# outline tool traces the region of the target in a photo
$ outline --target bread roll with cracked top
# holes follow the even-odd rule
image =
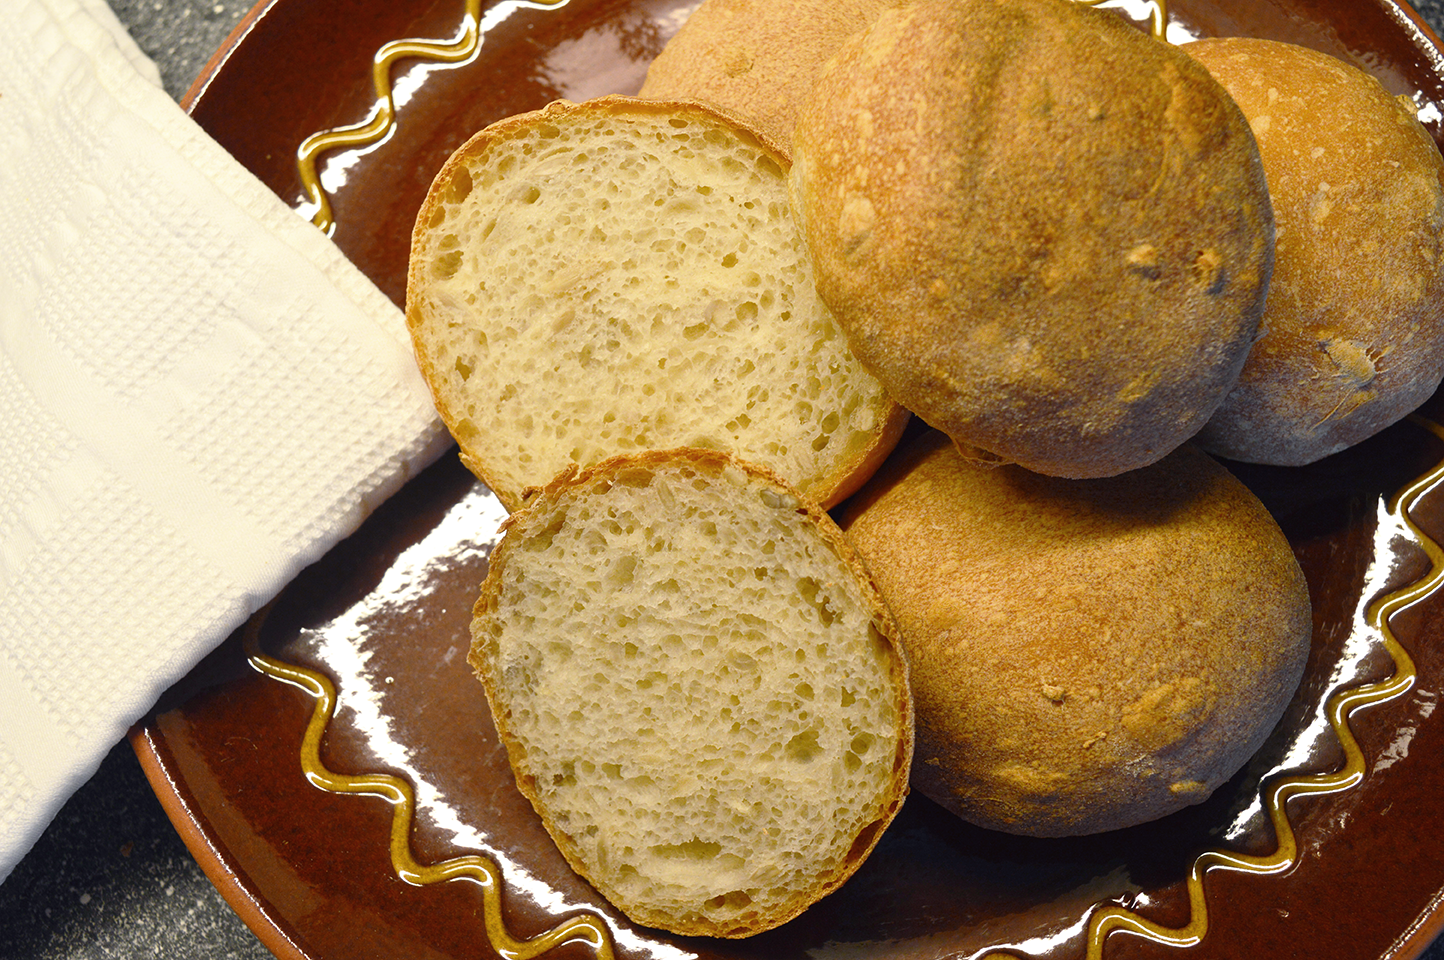
[[[738,937],[774,928],[841,884],[864,860],[903,802],[912,747],[912,713],[905,661],[895,644],[896,627],[856,554],[827,514],[773,474],[720,453],[685,449],[618,458],[551,484],[509,519],[475,610],[470,659],[482,681],[517,780],[570,864],[633,921],[681,934]]]
[[[1108,12],[1065,0],[925,0],[883,13],[869,30],[849,40],[829,63],[804,104],[793,139],[792,202],[815,260],[819,291],[849,335],[854,351],[903,405],[956,440],[1042,473],[1071,477],[1108,476],[1156,461],[1200,429],[1234,383],[1257,333],[1272,261],[1272,219],[1265,181],[1250,130],[1232,100],[1196,61]]]
[[[1309,463],[1362,441],[1411,412],[1435,392],[1444,374],[1444,162],[1409,98],[1391,96],[1377,79],[1352,65],[1318,51],[1265,39],[1217,38],[1183,46],[1227,88],[1252,125],[1267,176],[1277,225],[1275,268],[1264,318],[1265,335],[1253,348],[1239,381],[1197,439],[1208,449],[1236,460],[1291,466]]]
[[[577,104],[563,102],[496,122],[463,145],[440,170],[418,215],[412,242],[406,314],[418,363],[465,463],[511,510],[564,469],[596,463],[616,454],[681,446],[728,450],[770,467],[824,506],[835,503],[862,483],[897,441],[907,416],[851,353],[839,326],[815,292],[809,257],[787,208],[785,157],[744,125],[703,105],[608,97]]]
[[[916,704],[917,736],[913,786],[969,822],[1009,833],[1048,837],[1099,833],[1155,819],[1202,801],[1243,766],[1276,725],[1299,684],[1311,644],[1311,612],[1307,585],[1286,539],[1254,495],[1207,455],[1188,444],[1158,463],[1115,478],[1072,481],[1035,475],[1015,466],[988,468],[968,460],[938,431],[908,442],[844,509],[842,525],[870,568],[899,624]]]

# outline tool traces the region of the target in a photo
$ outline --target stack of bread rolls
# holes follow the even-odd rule
[[[791,201],[823,295],[861,361],[933,431],[903,446],[841,516],[901,623],[919,711],[915,786],[972,823],[1031,836],[1088,833],[1131,826],[1204,799],[1255,751],[1291,699],[1310,649],[1308,591],[1285,540],[1257,501],[1199,449],[1233,460],[1299,466],[1343,450],[1402,418],[1436,390],[1444,373],[1443,162],[1407,98],[1391,97],[1371,75],[1327,55],[1276,41],[1230,38],[1172,46],[1109,12],[1066,0],[919,0],[872,6],[872,23],[846,38],[823,32],[825,51],[792,58],[804,78],[760,88],[731,73],[696,92],[775,123],[792,119]],[[686,93],[686,81],[672,66],[712,46],[738,66],[786,42],[813,49],[799,34],[780,41],[761,0],[707,0],[720,15],[694,18],[673,40],[643,92]]]
[[[482,131],[440,173],[416,222],[406,308],[419,362],[466,462],[514,512],[476,612],[472,655],[522,786],[572,864],[637,922],[682,932],[741,937],[782,923],[855,870],[911,785],[975,825],[1030,836],[1065,836],[1126,828],[1206,799],[1258,750],[1296,691],[1311,645],[1309,589],[1278,524],[1215,457],[1303,465],[1370,436],[1414,409],[1444,377],[1440,266],[1444,162],[1410,109],[1356,67],[1286,44],[1238,39],[1174,46],[1101,9],[1062,0],[706,0],[654,64],[640,97],[555,105]],[[755,746],[760,769],[823,770],[847,825],[808,853],[768,845],[826,807],[787,808],[785,778],[748,783],[737,758]],[[767,664],[768,693],[755,704],[728,685],[764,660],[768,658],[843,656],[840,673]],[[825,686],[863,734],[834,742],[809,732]],[[697,759],[732,771],[725,797],[672,768]],[[777,604],[823,633],[797,646],[766,614]],[[872,715],[858,712],[837,679],[855,666],[870,681]],[[664,686],[672,695],[600,699],[617,682]],[[584,794],[605,789],[624,799],[627,816],[588,807]],[[807,520],[798,530],[753,509],[757,500]],[[785,738],[754,735],[781,715],[798,728]],[[1348,117],[1320,126],[1315,97]],[[539,699],[532,687],[543,671],[563,679]],[[668,751],[625,730],[666,731]],[[775,830],[749,832],[753,804]]]

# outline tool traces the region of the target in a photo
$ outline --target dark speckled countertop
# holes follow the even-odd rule
[[[36,846],[0,888],[0,960],[99,960],[103,958],[233,958],[237,960],[268,960],[272,956],[225,903],[184,846],[153,795],[128,744],[119,744],[110,752],[96,775],[69,801]],[[111,0],[111,5],[143,49],[159,64],[167,91],[178,100],[250,5],[244,0]],[[1443,34],[1444,0],[1421,0],[1415,7]],[[1423,960],[1444,960],[1443,940],[1427,950]]]

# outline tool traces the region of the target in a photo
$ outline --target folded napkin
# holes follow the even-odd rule
[[[162,691],[448,444],[410,355],[400,313],[322,234],[284,205],[198,128],[158,86],[158,74],[99,0],[6,0],[0,7],[0,593],[0,879],[7,875],[66,800]]]

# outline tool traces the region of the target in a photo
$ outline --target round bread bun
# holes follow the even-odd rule
[[[869,26],[882,11],[911,0],[704,0],[650,65],[639,96],[661,100],[696,99],[713,103],[748,119],[752,125],[788,149],[800,104],[824,65],[845,39]]]
[[[1270,40],[1220,37],[1183,46],[1227,88],[1252,125],[1267,176],[1276,220],[1276,262],[1263,323],[1265,334],[1253,348],[1237,384],[1199,436],[1199,444],[1223,457],[1276,465],[1304,465],[1362,441],[1415,409],[1438,388],[1444,373],[1444,160],[1407,97],[1392,97],[1375,78],[1356,67],[1318,51]]]
[[[1299,684],[1310,647],[1311,613],[1307,585],[1284,536],[1253,494],[1207,455],[1187,444],[1157,464],[1116,478],[1071,481],[1035,475],[1014,466],[985,467],[965,459],[943,435],[931,430],[909,441],[845,508],[841,525],[864,558],[898,621],[910,666],[918,729],[912,786],[971,823],[1009,833],[1048,837],[1098,833],[1149,821],[1203,800],[1247,762],[1276,725]]]
[[[706,105],[610,96],[579,103],[562,101],[491,124],[456,151],[437,175],[416,219],[408,272],[406,316],[417,361],[464,462],[512,511],[563,470],[635,451],[683,446],[725,450],[770,467],[822,505],[831,506],[859,487],[895,445],[909,416],[850,352],[845,335],[815,291],[809,257],[788,209],[785,156],[745,124]]]
[[[1235,381],[1257,332],[1271,267],[1272,220],[1265,181],[1248,125],[1220,85],[1184,53],[1139,31],[1116,15],[1067,0],[924,1],[882,14],[869,30],[847,41],[827,66],[803,106],[793,139],[792,204],[813,254],[819,291],[847,332],[854,351],[900,403],[957,440],[1042,473],[1070,477],[1109,476],[1156,461],[1200,429]]]
[[[740,937],[778,926],[838,886],[866,859],[907,795],[913,721],[906,663],[896,643],[896,626],[859,559],[829,516],[774,474],[723,454],[681,449],[617,458],[556,480],[508,521],[475,609],[469,660],[479,674],[519,786],[574,869],[635,922],[685,935]]]

